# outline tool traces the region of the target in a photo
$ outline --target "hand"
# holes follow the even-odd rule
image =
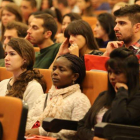
[[[107,139],[96,137],[94,137],[93,140],[107,140]]]
[[[120,87],[124,87],[127,91],[128,90],[128,86],[126,84],[117,82],[115,85],[115,90],[116,94],[118,90]]]
[[[69,48],[68,50],[69,46],[69,41],[67,37],[65,40],[61,45],[59,49],[58,55],[61,55],[69,53]]]
[[[30,129],[26,130],[25,135],[26,136],[30,137],[34,135],[39,135],[39,128],[33,128],[35,129]]]
[[[77,44],[72,44],[69,48],[69,49],[70,54],[73,54],[79,57],[79,46],[78,48]]]
[[[123,46],[124,44],[124,42],[122,41],[110,41],[107,45],[105,53],[104,52],[103,56],[109,56],[111,52],[115,49]]]

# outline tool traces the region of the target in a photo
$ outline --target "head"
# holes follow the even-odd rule
[[[93,13],[93,10],[91,4],[91,0],[77,0],[77,5],[79,8],[81,12],[81,15],[88,16],[93,16],[92,11]]]
[[[128,86],[129,96],[132,96],[139,88],[139,65],[138,60],[134,53],[130,50],[124,47],[120,47],[111,52],[110,57],[106,64],[106,67],[108,71],[109,80],[108,89],[109,91],[114,90],[114,87],[116,83],[123,83],[127,85]]]
[[[140,5],[140,0],[135,0],[134,3],[138,5]]]
[[[84,61],[80,58],[75,55],[69,54],[64,54],[66,55],[59,56],[54,63],[52,73],[52,80],[54,85],[58,88],[64,88],[74,84],[81,84],[86,74],[86,71]]]
[[[92,30],[90,26],[86,21],[82,20],[74,20],[76,21],[72,21],[65,30],[64,35],[65,37],[69,39],[70,44],[77,44],[79,46],[79,50],[84,47],[88,47],[86,48],[93,50],[97,50],[98,48],[96,41],[93,34]],[[79,35],[83,38],[81,40],[77,40],[76,42],[75,38],[76,36],[80,36]],[[80,43],[84,42],[83,43],[83,44]]]
[[[37,11],[37,4],[36,0],[22,0],[21,3],[20,7],[24,18],[26,22],[27,20],[28,22],[29,15],[33,12]]]
[[[68,1],[68,5],[71,7],[74,7],[76,4],[77,0],[66,0]]]
[[[115,40],[116,38],[114,30],[115,23],[115,19],[114,18],[111,14],[107,13],[102,13],[97,16],[97,20],[96,27],[94,29],[95,35],[96,33],[96,38],[103,39],[101,40],[108,41],[104,39],[108,38],[108,40]]]
[[[68,7],[68,3],[67,0],[53,0],[53,6],[59,9],[63,7]]]
[[[33,46],[28,40],[21,38],[11,38],[11,39],[8,43],[5,48],[5,65],[7,69],[8,70],[12,72],[14,72],[20,70],[32,70],[33,68],[35,57]]]
[[[69,24],[71,22],[75,20],[77,20],[81,19],[81,16],[79,14],[71,12],[71,13],[66,14],[63,16],[62,25],[62,32],[64,32],[66,28]]]
[[[2,25],[5,27],[6,26],[8,22],[13,21],[13,20],[22,22],[23,21],[22,14],[20,9],[17,5],[13,3],[10,3],[8,4],[4,7],[3,8],[1,12],[1,17]]]
[[[41,10],[43,10],[48,9],[52,7],[52,0],[42,0],[41,6]]]
[[[124,41],[124,42],[127,46],[128,44],[130,45],[135,42],[139,39],[140,29],[140,6],[138,5],[129,5],[131,6],[126,6],[121,8],[118,10],[114,12],[114,14],[116,18],[116,27],[115,25],[114,30],[116,34],[117,39],[120,41]]]
[[[11,22],[9,22],[6,27],[4,34],[4,45],[8,45],[7,44],[10,40],[11,38],[15,38],[20,37],[25,38],[27,34],[27,31],[28,27],[25,23],[13,21]]]
[[[27,32],[29,36],[29,39],[31,43],[39,45],[43,43],[46,39],[50,39],[53,40],[57,30],[57,25],[55,20],[51,15],[47,14],[42,14],[38,15],[35,15],[35,16],[30,24],[29,29],[28,28]]]
[[[117,3],[113,6],[112,13],[114,15],[113,13],[117,10],[121,8],[122,7],[124,7],[129,4],[126,3],[124,2],[119,2]]]

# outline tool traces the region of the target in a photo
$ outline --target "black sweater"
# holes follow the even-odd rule
[[[119,88],[115,98],[112,103],[111,108],[104,114],[102,122],[116,123],[120,124],[135,125],[140,126],[140,92],[135,93],[131,99],[128,98],[128,91],[122,87],[120,88]],[[78,124],[78,128],[77,133],[74,139],[75,140],[93,140],[94,134],[94,132],[90,130],[95,126],[92,124],[86,124],[87,120],[89,117],[91,113],[92,107],[90,109],[82,120],[80,120]],[[106,92],[102,92],[95,101],[96,103],[105,93],[106,95]]]

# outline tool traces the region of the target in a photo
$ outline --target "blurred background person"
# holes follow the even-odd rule
[[[116,40],[116,37],[114,29],[115,25],[115,19],[111,14],[107,13],[102,13],[97,16],[97,21],[96,25],[94,29],[95,36],[98,44],[100,48],[106,48],[107,44],[109,41],[113,41]]]

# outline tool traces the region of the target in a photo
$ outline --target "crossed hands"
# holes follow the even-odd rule
[[[69,41],[67,37],[66,39],[61,45],[59,50],[58,55],[63,55],[68,53],[73,54],[79,57],[79,46],[78,48],[77,44],[71,44],[73,45],[69,46]]]

